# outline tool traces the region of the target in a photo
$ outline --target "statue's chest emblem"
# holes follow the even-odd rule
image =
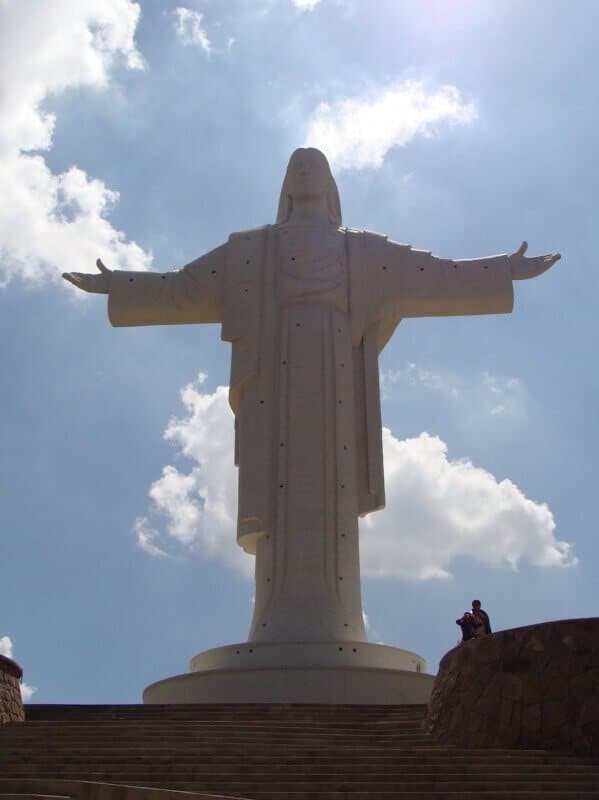
[[[288,228],[282,231],[279,239],[281,271],[287,276],[311,283],[324,283],[328,285],[334,285],[342,281],[344,277],[343,238],[336,230],[325,233]]]

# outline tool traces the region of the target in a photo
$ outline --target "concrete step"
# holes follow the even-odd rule
[[[116,784],[141,785],[158,789],[233,796],[250,800],[348,800],[407,798],[414,800],[509,800],[599,799],[599,763],[593,760],[539,750],[498,749],[472,750],[436,744],[421,728],[424,707],[274,706],[211,705],[166,707],[122,706],[46,706],[28,707],[26,724],[7,726],[0,730],[0,773],[25,780],[43,779],[48,786],[60,779],[85,780],[93,785]]]
[[[204,737],[211,740],[220,739],[245,741],[260,736],[262,740],[277,741],[283,736],[291,740],[318,742],[324,740],[330,741],[367,742],[372,740],[383,741],[387,740],[430,741],[430,737],[421,728],[404,731],[400,729],[395,731],[374,729],[368,732],[360,731],[303,731],[299,729],[279,731],[260,729],[242,731],[233,729],[226,731],[218,729],[193,729],[171,732],[152,730],[142,727],[135,729],[127,728],[123,730],[106,731],[89,727],[82,730],[73,731],[49,729],[43,733],[58,741],[80,741],[82,736],[88,734],[95,739],[109,741],[120,740],[127,741],[128,737],[135,735],[137,740],[154,741],[158,739],[177,740],[193,739],[200,740]],[[12,741],[32,739],[40,735],[33,731],[26,731],[11,737]]]
[[[46,781],[7,779],[0,777],[0,799],[9,796],[19,798],[34,797],[62,800],[245,800],[230,796],[178,791],[158,788],[96,782],[57,780]]]
[[[483,751],[459,752],[429,750],[387,749],[382,753],[377,748],[352,750],[351,748],[337,751],[316,750],[303,753],[294,748],[282,747],[279,753],[269,752],[267,760],[271,763],[367,764],[371,763],[422,764],[483,764],[506,763],[533,764],[569,764],[573,760],[571,755],[523,751],[517,753],[487,752]],[[107,757],[116,761],[128,763],[140,760],[151,764],[159,757],[182,759],[182,763],[189,760],[205,763],[238,763],[242,755],[244,763],[261,763],[265,761],[265,753],[263,749],[254,753],[225,751],[221,749],[209,750],[199,748],[186,751],[146,749],[126,751],[95,748],[70,751],[66,753],[52,749],[49,744],[41,753],[34,750],[11,752],[7,750],[0,753],[0,762],[6,765],[22,759],[24,763],[54,763],[59,756],[64,759],[64,763],[96,760],[105,762]],[[590,758],[576,757],[576,763],[585,764],[597,763]]]
[[[474,759],[495,757],[531,760],[545,757],[557,759],[568,756],[562,753],[549,753],[537,750],[506,751],[498,750],[485,750],[469,751],[446,746],[437,748],[427,743],[417,746],[392,744],[381,747],[376,743],[368,745],[331,747],[325,742],[318,746],[288,746],[286,742],[281,742],[267,751],[256,742],[255,746],[222,748],[207,741],[194,742],[187,741],[166,744],[161,748],[160,743],[120,746],[119,742],[113,746],[106,742],[81,741],[70,743],[65,746],[48,741],[3,742],[0,736],[0,761],[4,757],[15,757],[20,753],[26,755],[32,752],[41,757],[44,753],[61,754],[93,755],[104,756],[111,753],[120,758],[152,757],[159,756],[169,757],[175,754],[184,757],[202,756],[209,757],[214,755],[235,760],[239,755],[256,760],[267,757],[306,759],[314,758],[344,760],[351,763],[356,757],[371,760],[377,757],[382,759],[399,758],[406,760],[432,757],[459,758],[471,755]],[[584,761],[586,757],[579,756]]]
[[[595,800],[598,796],[596,786],[586,786],[582,784],[570,784],[566,782],[557,785],[492,783],[487,784],[463,783],[448,784],[444,783],[416,784],[397,783],[371,784],[362,783],[358,786],[351,786],[346,783],[288,783],[252,785],[223,783],[213,784],[208,782],[196,783],[178,783],[174,782],[164,783],[140,781],[135,784],[146,787],[214,796],[256,797],[271,792],[276,792],[282,796],[299,791],[316,798],[326,793],[341,792],[352,794],[362,791],[366,794],[385,793],[389,794],[401,792],[439,793],[479,792],[481,796],[491,792],[503,792],[505,797],[510,797],[518,792],[541,792],[549,793],[559,791],[565,792],[594,793]],[[107,781],[116,784],[118,780],[110,776],[102,777],[95,779],[99,782]]]
[[[64,795],[58,795],[34,793],[26,792],[20,793],[4,792],[0,792],[0,800],[70,800],[70,796]]]
[[[256,756],[242,758],[226,753],[214,753],[209,758],[196,753],[183,754],[173,753],[142,753],[126,755],[120,753],[76,752],[67,754],[55,753],[50,749],[41,754],[32,753],[20,753],[16,756],[10,753],[0,754],[0,765],[51,767],[56,764],[109,764],[114,767],[132,765],[155,766],[177,764],[183,768],[196,766],[214,768],[220,765],[224,769],[234,768],[241,764],[246,768],[259,769],[290,768],[339,769],[360,771],[367,770],[380,770],[391,767],[403,769],[434,769],[479,770],[499,768],[520,769],[545,768],[568,769],[573,763],[586,770],[599,769],[599,765],[591,760],[564,755],[559,756],[545,755],[529,757],[504,757],[500,754],[486,758],[482,755],[453,757],[451,753],[425,755],[421,757],[387,754],[383,756],[374,752],[370,756],[363,753],[355,757],[325,755],[321,753],[299,754],[292,750],[266,759],[264,752]]]
[[[541,773],[494,771],[473,773],[461,772],[390,770],[380,773],[352,774],[342,770],[308,771],[300,769],[283,773],[279,771],[245,772],[241,768],[234,772],[218,769],[205,771],[181,770],[174,766],[170,769],[153,769],[149,767],[132,767],[125,769],[106,767],[101,768],[85,765],[73,765],[51,769],[31,768],[11,771],[11,778],[65,778],[87,780],[112,780],[120,783],[146,781],[161,783],[175,779],[179,783],[192,783],[216,780],[227,782],[242,782],[247,785],[266,781],[287,783],[302,780],[321,782],[328,781],[381,783],[397,781],[415,783],[424,781],[467,782],[507,781],[528,782],[560,782],[566,780],[573,784],[583,782],[599,785],[599,776],[596,772],[564,771],[560,773]]]
[[[142,721],[150,723],[158,721],[163,722],[169,721],[174,723],[200,721],[232,721],[236,720],[252,722],[272,723],[301,721],[323,723],[332,722],[340,724],[346,724],[387,721],[415,721],[422,720],[425,715],[421,713],[415,713],[359,715],[351,714],[344,715],[288,714],[275,715],[271,714],[254,714],[250,715],[234,712],[223,714],[212,714],[201,711],[174,716],[168,715],[122,714],[93,714],[84,713],[72,715],[63,715],[58,711],[54,713],[49,711],[41,713],[32,713],[25,707],[26,721],[39,723],[46,722],[83,722],[87,721],[100,722],[122,721],[137,722]]]
[[[154,774],[141,771],[122,772],[109,770],[94,771],[90,770],[71,774],[63,772],[60,777],[84,780],[158,786],[189,791],[196,790],[242,794],[256,790],[276,788],[297,789],[307,786],[321,790],[326,787],[331,789],[342,788],[346,791],[357,791],[362,788],[377,789],[388,787],[396,789],[456,790],[460,788],[487,790],[498,788],[514,791],[528,789],[558,790],[575,789],[599,791],[599,776],[575,775],[516,775],[508,773],[481,775],[456,774],[450,775],[414,775],[397,773],[378,776],[363,776],[323,773],[319,775],[307,775],[301,772],[282,775],[261,774],[237,775],[215,772],[208,775],[182,775],[174,768],[170,773]],[[51,779],[57,776],[52,773],[23,774],[15,773],[11,776],[16,779]]]
[[[71,720],[45,719],[25,720],[29,728],[64,727],[69,726],[75,729],[94,726],[100,729],[118,729],[122,727],[140,728],[144,727],[150,730],[168,727],[174,730],[183,730],[188,727],[219,727],[226,730],[242,727],[247,730],[253,729],[278,730],[286,728],[301,728],[327,731],[331,729],[346,730],[366,730],[370,727],[378,729],[420,729],[424,723],[422,718],[354,720],[320,720],[286,719],[260,720],[195,718],[178,720],[118,719],[102,719],[98,720],[83,718]],[[8,723],[14,729],[23,727],[23,723]]]
[[[402,714],[426,714],[426,704],[402,705],[341,705],[285,703],[277,704],[256,704],[198,703],[194,704],[114,705],[72,704],[37,704],[27,703],[27,716],[38,716],[59,715],[62,719],[84,715],[89,718],[119,715],[170,718],[193,715],[240,716],[253,716],[263,718],[290,716],[311,716],[320,718],[329,717],[340,718],[348,716],[359,717],[371,717],[398,716]]]
[[[128,720],[160,721],[219,720],[258,721],[299,720],[325,722],[333,718],[336,722],[362,722],[386,720],[422,720],[425,712],[424,708],[410,707],[401,711],[395,711],[393,707],[382,707],[382,710],[374,712],[354,711],[348,712],[327,710],[328,708],[306,710],[303,706],[282,708],[273,712],[267,708],[251,712],[241,707],[224,707],[216,711],[204,706],[187,707],[182,710],[151,711],[151,707],[141,707],[137,710],[118,709],[108,712],[83,706],[78,712],[59,706],[37,707],[29,705],[25,708],[27,721],[48,721],[52,720],[69,721],[87,720],[92,721]]]
[[[272,794],[283,796],[292,793],[301,793],[318,799],[324,794],[338,792],[354,795],[361,792],[365,795],[372,794],[415,793],[426,794],[430,797],[443,793],[478,792],[482,796],[494,792],[503,792],[504,798],[524,792],[538,793],[567,792],[582,794],[591,793],[597,798],[597,787],[580,784],[571,785],[565,782],[556,785],[512,783],[452,783],[434,782],[417,784],[395,783],[390,782],[374,784],[364,782],[358,783],[304,782],[282,783],[245,784],[232,782],[218,784],[209,782],[160,784],[156,782],[143,782],[135,785],[156,789],[163,788],[173,791],[184,791],[207,795],[246,797],[252,798]],[[96,782],[118,784],[117,780],[111,777],[104,778],[99,776]]]
[[[506,773],[491,773],[487,775],[451,774],[430,774],[388,773],[378,776],[359,776],[333,772],[317,774],[307,774],[301,771],[284,775],[266,773],[234,774],[216,771],[207,774],[183,775],[174,768],[171,772],[159,773],[149,773],[143,770],[122,771],[108,770],[85,770],[77,773],[61,772],[61,777],[94,781],[161,786],[185,789],[202,787],[207,789],[236,787],[239,795],[242,786],[248,790],[259,787],[266,788],[277,786],[298,787],[305,783],[314,786],[332,785],[346,787],[350,785],[356,790],[362,786],[377,787],[387,786],[425,788],[437,787],[490,788],[494,786],[505,788],[525,788],[566,789],[578,787],[599,790],[599,775],[576,774],[548,775],[537,774],[533,775]],[[13,778],[57,778],[56,774],[45,774],[29,775],[13,774]]]
[[[210,775],[220,773],[233,776],[237,774],[252,775],[267,773],[271,775],[286,775],[300,773],[307,775],[373,775],[377,776],[406,775],[509,775],[586,775],[599,777],[599,766],[592,764],[516,764],[503,762],[474,764],[470,763],[454,764],[398,764],[391,762],[380,764],[339,764],[300,762],[288,764],[269,763],[249,764],[245,762],[217,762],[210,764],[194,761],[183,763],[175,761],[156,762],[152,761],[118,762],[113,760],[110,767],[113,772],[139,771],[148,774],[166,774],[174,770],[183,775]],[[55,761],[44,764],[37,762],[33,765],[29,762],[12,767],[12,773],[33,770],[48,772],[57,766]],[[98,769],[102,762],[84,761],[61,765],[63,770]]]
[[[269,763],[330,764],[351,765],[395,763],[402,766],[412,764],[444,765],[449,764],[485,764],[489,765],[502,763],[515,764],[570,764],[574,758],[566,754],[527,753],[507,755],[500,753],[491,753],[487,755],[483,752],[461,753],[426,751],[391,750],[383,755],[375,748],[369,751],[341,750],[337,753],[316,751],[303,753],[294,748],[282,748],[280,752],[270,752]],[[107,749],[103,751],[96,749],[63,753],[49,748],[43,752],[2,753],[0,763],[6,766],[12,763],[54,763],[58,757],[65,763],[92,761],[116,763],[156,763],[156,759],[181,759],[182,764],[190,762],[209,764],[231,764],[240,763],[259,764],[265,761],[264,750],[253,753],[234,753],[220,750],[210,751],[194,750],[184,753],[174,751],[131,751],[125,754]],[[579,757],[573,760],[580,764],[596,764],[592,759]]]
[[[204,736],[214,738],[214,737],[248,739],[258,735],[273,739],[283,735],[295,738],[319,740],[323,738],[332,739],[336,737],[351,740],[367,740],[371,738],[382,739],[386,738],[423,739],[430,741],[429,737],[422,728],[406,729],[373,729],[368,732],[362,730],[338,731],[316,731],[296,729],[280,731],[262,728],[239,730],[232,729],[224,730],[217,728],[196,728],[189,726],[188,730],[172,731],[166,730],[162,732],[165,737],[172,740],[191,738],[200,739]],[[137,728],[125,727],[119,730],[106,730],[87,727],[79,730],[49,729],[42,731],[36,731],[30,728],[10,736],[9,731],[4,733],[14,741],[42,736],[68,740],[75,740],[88,733],[96,738],[110,739],[115,737],[126,740],[128,736],[135,735],[149,740],[158,738],[161,733],[159,729],[149,729],[144,726]]]
[[[238,714],[234,712],[229,714],[206,714],[201,712],[173,717],[158,715],[150,717],[142,714],[136,715],[120,714],[103,715],[83,714],[71,716],[62,716],[58,713],[31,714],[25,707],[26,721],[38,724],[57,722],[97,722],[101,723],[120,722],[129,722],[134,723],[143,722],[152,723],[159,722],[184,723],[198,721],[222,722],[237,721],[252,723],[271,724],[300,722],[324,724],[330,723],[337,724],[350,724],[374,722],[401,722],[410,721],[417,722],[424,719],[424,715],[419,713],[401,714],[380,714],[362,717],[354,715],[327,715],[323,716],[290,714],[280,715],[248,715]]]
[[[422,728],[423,719],[345,721],[299,720],[229,720],[215,719],[165,720],[166,721],[152,720],[111,719],[107,720],[79,719],[70,721],[56,720],[26,720],[26,725],[32,729],[58,728],[70,726],[74,729],[82,729],[86,727],[95,727],[108,730],[126,727],[153,730],[168,727],[173,730],[183,730],[189,727],[206,728],[212,727],[227,730],[241,727],[246,730],[261,729],[277,731],[285,728],[313,730],[367,730],[368,728],[393,730],[400,729],[414,730]],[[10,723],[9,727],[16,729],[23,727],[23,723]]]
[[[245,800],[349,800],[393,800],[597,800],[596,792],[567,791],[563,792],[528,791],[507,793],[501,790],[492,791],[483,793],[477,791],[439,792],[415,792],[390,790],[392,791],[372,792],[320,792],[316,795],[312,793],[307,794],[302,792],[263,792],[245,796]]]

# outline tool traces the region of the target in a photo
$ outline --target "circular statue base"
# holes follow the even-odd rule
[[[190,663],[191,672],[162,680],[148,686],[143,693],[143,701],[147,704],[204,703],[311,703],[334,704],[427,704],[435,678],[425,673],[426,663],[418,654],[396,648],[360,642],[341,641],[336,642],[245,643],[213,649],[194,657]]]

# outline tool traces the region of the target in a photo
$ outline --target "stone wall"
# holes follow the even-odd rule
[[[443,657],[429,704],[425,727],[438,741],[470,747],[518,747],[543,748],[599,755],[599,618],[551,622],[498,632],[492,635],[460,644]]]
[[[22,669],[12,660],[4,656],[0,655],[0,726],[10,722],[22,722],[25,718],[22,700],[20,690],[20,680],[22,676]]]

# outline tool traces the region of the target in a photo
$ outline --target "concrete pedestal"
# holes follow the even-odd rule
[[[153,683],[144,690],[143,701],[147,704],[194,703],[311,703],[334,704],[427,704],[435,677],[425,674],[426,662],[417,654],[396,648],[361,642],[339,641],[335,642],[250,642],[213,649],[194,657],[190,663],[190,672]]]

